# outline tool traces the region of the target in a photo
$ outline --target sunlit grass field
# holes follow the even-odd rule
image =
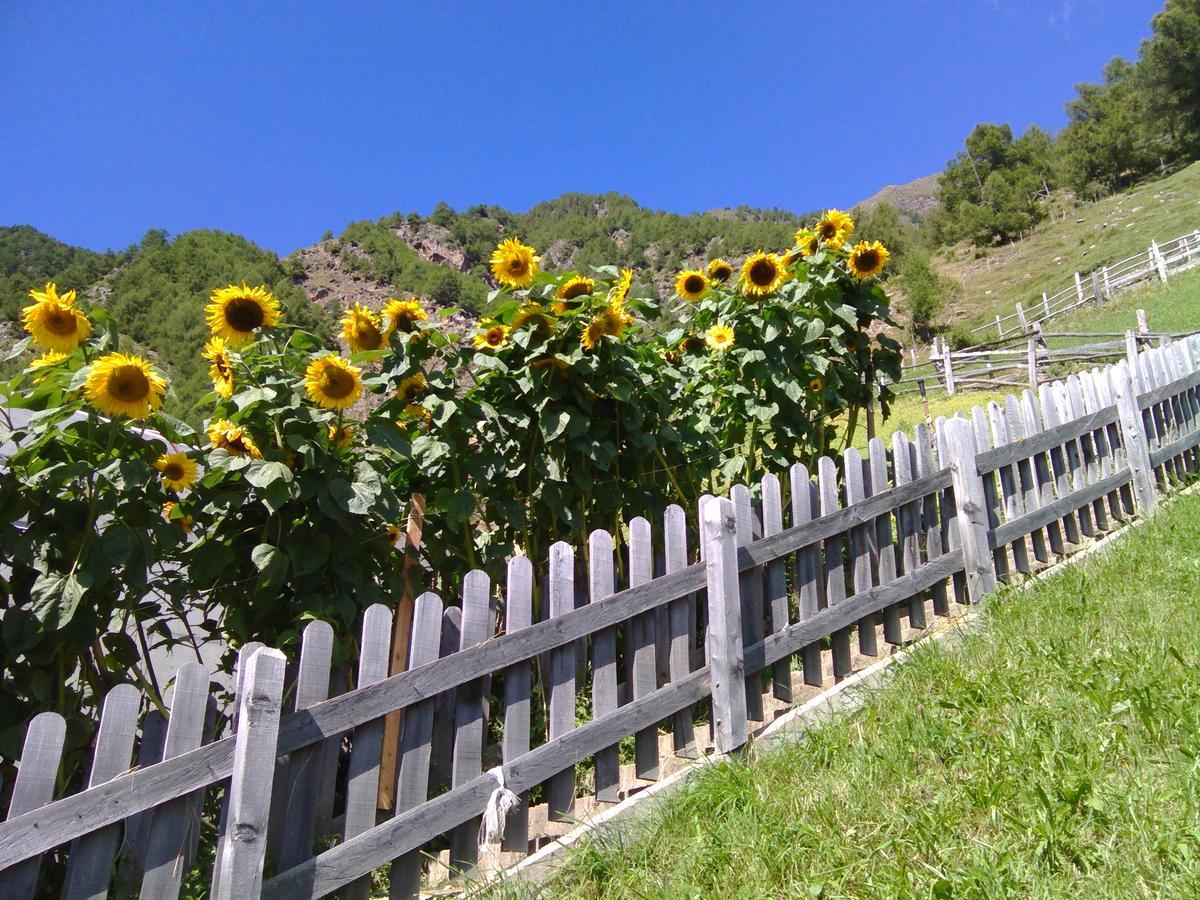
[[[1092,559],[1069,567],[1028,591],[1006,590],[983,608],[984,628],[963,633],[957,641],[921,646],[856,713],[818,726],[803,737],[724,762],[698,776],[633,831],[602,836],[574,851],[556,877],[541,887],[510,885],[496,890],[497,896],[598,897],[1193,897],[1200,892],[1200,559],[1200,497],[1185,497]]]

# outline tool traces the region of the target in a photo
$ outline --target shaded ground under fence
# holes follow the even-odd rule
[[[482,875],[516,862],[584,819],[708,753],[734,751],[778,715],[995,589],[996,584],[1038,571],[1141,513],[1200,468],[1200,343],[1194,337],[1058,381],[936,424],[817,463],[732,489],[730,498],[703,498],[694,518],[672,506],[660,522],[631,519],[620,567],[611,535],[597,530],[584,549],[556,543],[542,574],[523,556],[511,560],[504,586],[470,572],[457,598],[425,594],[416,600],[409,671],[387,678],[392,612],[380,605],[365,611],[353,690],[333,695],[333,631],[323,622],[308,625],[298,662],[253,644],[240,649],[234,727],[218,740],[208,733],[210,673],[196,663],[179,670],[168,722],[149,712],[133,687],[117,687],[105,700],[88,787],[54,799],[65,724],[48,712],[31,721],[0,842],[0,896],[30,897],[38,884],[69,897],[105,896],[108,890],[161,898],[210,890],[217,897],[366,897],[388,880],[392,897],[404,897],[453,870]],[[378,809],[384,715],[403,709],[395,810]],[[503,785],[521,798],[498,840],[480,845],[480,818]]]

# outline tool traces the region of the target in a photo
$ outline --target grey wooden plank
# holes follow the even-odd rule
[[[89,787],[104,783],[126,772],[131,764],[142,692],[132,685],[126,684],[113,687],[105,696],[88,783]],[[111,825],[76,840],[71,846],[63,889],[63,897],[72,900],[100,900],[108,896],[114,861],[121,837],[120,825]]]
[[[617,636],[615,628],[607,628],[594,634],[592,640],[592,706],[593,718],[599,718],[615,710],[619,704],[617,668]],[[616,581],[613,538],[606,530],[594,530],[589,537],[589,584],[590,602],[597,603],[614,594]],[[614,745],[599,752],[595,759],[595,796],[598,801],[614,803],[620,800],[620,764],[618,747]]]
[[[1022,514],[1036,509],[1040,503],[1040,495],[1033,468],[1033,461],[1031,457],[1026,457],[1017,461],[1014,467],[1021,496],[1020,510]],[[1021,408],[1021,401],[1012,394],[1005,397],[1004,415],[1007,432],[1011,443],[1018,443],[1025,438],[1025,422]],[[1043,529],[1035,529],[1029,534],[1034,559],[1041,563],[1047,562],[1049,558],[1045,532]]]
[[[468,782],[482,774],[482,755],[486,732],[484,713],[484,678],[479,678],[459,687],[455,719],[455,737],[452,767],[452,788]],[[465,576],[463,584],[460,651],[484,642],[494,635],[494,623],[490,607],[490,579],[482,570],[472,570]],[[479,820],[473,819],[453,830],[450,840],[450,863],[452,871],[465,872],[475,865],[478,851]]]
[[[403,718],[395,799],[395,817],[426,803],[429,793],[433,746],[435,699],[426,699],[407,709]],[[416,599],[414,606],[409,657],[410,668],[428,664],[442,657],[445,634],[450,631],[454,648],[458,645],[462,612],[457,607],[444,611],[442,602],[436,594],[427,591]],[[399,900],[416,897],[419,891],[422,863],[419,851],[422,841],[406,852],[390,856],[390,899]]]
[[[384,726],[384,719],[377,719],[358,726],[353,733],[348,767],[343,835],[344,839],[350,839],[374,827],[377,821],[377,805]],[[387,677],[390,660],[390,641],[393,623],[390,609],[382,604],[374,604],[364,611],[360,646],[357,687],[375,683]],[[368,900],[371,888],[370,879],[365,877],[348,886],[343,893],[344,900]]]
[[[824,544],[823,572],[827,605],[832,606],[845,600],[847,596],[843,554],[844,544],[842,533],[826,537]],[[823,456],[818,459],[818,485],[822,518],[834,515],[839,509],[836,466],[833,460]],[[841,680],[852,673],[852,663],[850,643],[850,627],[831,635],[833,671],[835,680]],[[853,508],[860,509],[869,505],[864,503]]]
[[[915,500],[904,505],[896,511],[897,529],[896,533],[899,552],[898,571],[904,573],[914,571],[920,564],[920,551],[919,546],[921,527],[917,502]],[[915,480],[915,453],[907,434],[896,431],[893,435],[893,462],[895,483],[902,486]],[[909,599],[908,608],[909,621],[912,628],[923,628],[927,627],[923,598],[918,596]]]
[[[1130,471],[1137,509],[1142,515],[1151,516],[1156,512],[1157,497],[1152,465],[1144,431],[1144,420],[1135,403],[1133,380],[1128,368],[1124,363],[1114,366],[1110,371],[1110,381],[1120,418],[1121,442]]]
[[[819,547],[813,544],[797,549],[794,576],[799,604],[798,615],[799,621],[810,619],[824,606],[824,585]],[[820,504],[817,485],[813,481],[806,466],[797,462],[789,469],[789,474],[793,527],[798,528],[808,524],[819,514]],[[823,684],[823,672],[821,647],[816,643],[802,649],[803,676],[805,684],[819,686]]]
[[[1158,466],[1168,460],[1179,456],[1200,444],[1200,429],[1184,435],[1177,440],[1163,446],[1153,451],[1149,455],[1150,466]]]
[[[1064,442],[1063,452],[1067,475],[1068,491],[1078,490],[1086,485],[1086,474],[1083,454],[1080,446],[1081,438],[1073,438]],[[1066,381],[1059,380],[1051,384],[1049,394],[1056,407],[1059,420],[1065,422],[1072,421],[1073,411]],[[1078,508],[1075,515],[1078,520],[1081,533],[1086,536],[1093,537],[1096,531],[1090,506],[1083,506]]]
[[[458,684],[448,686],[437,694],[433,709],[434,722],[429,773],[430,789],[435,792],[449,787],[451,778],[455,714]],[[439,661],[457,659],[459,651],[462,620],[461,607],[452,606],[444,608],[439,649]]]
[[[765,603],[770,619],[769,632],[773,633],[781,630],[789,624],[789,616],[786,577],[786,559],[780,558],[767,564],[764,579]],[[783,510],[781,485],[777,476],[769,473],[761,478],[764,537],[783,532]],[[772,694],[778,700],[789,703],[793,700],[790,657],[784,657],[774,664],[772,679]]]
[[[251,655],[258,649],[264,646],[261,642],[251,641],[239,647],[235,673],[235,687],[228,730],[229,734],[236,734],[242,689],[246,669]],[[225,842],[228,831],[229,803],[229,784],[225,783],[222,793],[216,840],[217,851],[214,855],[210,884],[210,893],[215,894],[220,883],[223,854],[221,848]]]
[[[851,529],[849,536],[849,554],[853,586],[856,593],[870,587],[873,582],[871,554],[876,522],[869,522]],[[864,462],[857,448],[847,448],[843,455],[845,501],[847,508],[863,501],[870,492],[867,486],[870,482],[869,472],[865,471]],[[857,624],[860,654],[871,656],[878,656],[875,616],[869,616]]]
[[[954,492],[951,488],[938,492],[938,507],[940,516],[943,545],[950,551],[960,549],[960,531],[957,520],[958,513]],[[934,438],[936,443],[938,463],[943,467],[948,466],[950,457],[947,421],[946,417],[938,417],[935,424]],[[952,574],[954,597],[956,604],[964,605],[970,602],[965,571]]]
[[[994,530],[1003,519],[1001,492],[997,482],[997,474],[1000,469],[987,472],[980,472],[980,480],[983,487],[986,512],[990,530]],[[973,406],[971,413],[971,419],[977,452],[985,452],[994,448],[990,426],[985,412],[980,406]],[[998,579],[1002,581],[1009,581],[1009,561],[1007,548],[1003,546],[993,547],[993,568]]]
[[[695,621],[695,597],[690,595],[670,602],[668,606],[668,624],[670,635],[670,682],[681,680],[691,671]],[[680,506],[672,504],[664,511],[664,574],[670,575],[687,567],[688,562],[686,514]],[[684,709],[675,714],[672,725],[674,752],[680,757],[697,758],[699,754],[696,744],[691,709]]]
[[[287,872],[281,873],[264,885],[264,898],[287,898],[324,895],[377,866],[389,853],[413,851],[434,835],[441,834],[482,810],[495,786],[495,779],[485,775],[384,823],[353,842],[341,844]],[[658,721],[694,703],[710,692],[710,672],[707,666],[641,700],[626,704],[602,719],[587,724],[534,749],[506,767],[506,782],[513,791],[523,791],[546,780],[551,774],[651,722]],[[822,611],[808,621],[796,623],[747,650],[761,668],[862,617],[923,589],[962,566],[962,552],[954,551],[928,563],[910,575],[901,576],[893,585],[873,587],[868,593]],[[716,563],[731,591],[737,579],[731,567]],[[725,686],[732,702],[744,697],[744,691]],[[728,632],[732,642],[739,642],[740,626]],[[734,521],[731,513],[723,518],[731,529]],[[730,604],[730,611],[736,616],[740,605]],[[713,510],[720,519],[720,504]]]
[[[290,714],[281,721],[279,743],[281,755],[337,735],[367,721],[442,692],[516,662],[525,660],[642,612],[705,588],[705,568],[693,565],[639,587],[622,591],[605,601],[568,612],[553,623],[540,623],[513,635],[505,635],[463,652],[321,703],[300,714]],[[233,738],[223,738],[168,762],[132,772],[123,778],[61,799],[46,810],[24,815],[0,825],[0,868],[52,848],[99,827],[116,822],[161,803],[228,778],[232,770]],[[910,499],[943,489],[950,482],[948,472],[876,495],[859,505],[790,529],[738,551],[739,568],[761,565],[892,509]]]
[[[1123,470],[1115,474],[1058,499],[1051,503],[1010,522],[1006,522],[997,529],[993,537],[996,542],[1003,542],[1052,521],[1056,517],[1060,518],[1066,513],[1092,502],[1129,481],[1130,475],[1129,470]]]
[[[950,465],[953,474],[955,500],[957,508],[957,523],[971,601],[976,603],[995,590],[996,582],[989,545],[988,524],[982,482],[974,464],[976,454],[974,429],[969,421],[953,420],[946,424],[948,457],[945,461]]]
[[[124,848],[118,859],[118,884],[122,895],[135,894],[144,873],[146,852],[154,815],[153,805],[148,802],[144,811],[137,811],[129,817],[125,825]],[[151,709],[143,716],[141,738],[138,745],[137,767],[124,778],[134,778],[138,772],[150,769],[162,761],[166,734],[166,720],[157,709]]]
[[[631,646],[633,661],[631,693],[634,700],[648,695],[656,689],[656,621],[653,613],[642,613],[630,622]],[[636,517],[629,522],[629,587],[636,587],[647,583],[653,579],[653,555],[651,525],[644,517]],[[635,734],[635,772],[638,777],[647,780],[656,780],[658,776],[658,728],[656,723]]]
[[[877,518],[875,539],[878,550],[877,571],[879,585],[888,585],[897,577],[896,555],[890,513]],[[871,476],[870,486],[872,494],[887,488],[891,482],[889,473],[888,450],[882,439],[875,436],[869,442],[868,451]],[[884,642],[895,645],[902,643],[901,605],[894,605],[882,611]]]
[[[282,652],[269,648],[259,648],[251,656],[246,666],[243,690],[240,695],[239,724],[235,741],[234,769],[230,787],[230,828],[226,839],[218,850],[222,855],[221,878],[214,896],[219,900],[260,896],[266,849],[265,842],[273,783],[286,660]]]
[[[576,694],[575,645],[565,645],[552,650],[547,690],[549,711],[548,722],[548,739],[552,740],[572,730],[575,726],[575,698]],[[550,547],[549,568],[549,607],[551,619],[569,614],[572,608],[574,593],[574,551],[566,542],[558,542]],[[574,808],[575,788],[574,765],[552,776],[547,787],[548,816],[553,821],[569,821]]]
[[[739,596],[737,557],[737,521],[733,502],[721,499],[709,502],[704,509],[703,532],[705,548],[710,629],[713,709],[714,728],[718,752],[729,753],[743,745],[747,738],[747,712],[743,647],[744,628],[739,620],[743,609]]]
[[[1104,426],[1093,433],[1093,441],[1097,459],[1097,479],[1103,479],[1114,473],[1118,467],[1109,433],[1109,426]],[[1098,368],[1080,375],[1080,383],[1085,411],[1092,413],[1103,407],[1099,386],[1100,381],[1105,377]],[[1124,517],[1119,491],[1113,491],[1107,498],[1107,513],[1113,520],[1121,521]]]
[[[195,818],[195,805],[192,797],[181,797],[163,804],[156,810],[147,846],[146,867],[141,890],[142,896],[158,898],[173,898],[178,895],[185,866],[184,859],[191,829],[200,827]],[[209,674],[199,663],[189,663],[181,667],[176,676],[163,753],[164,759],[172,758],[200,746],[204,727],[209,687]]]
[[[764,627],[763,571],[757,568],[739,573],[739,591],[742,608],[741,621],[743,632],[743,645],[754,643],[762,638]],[[738,484],[731,488],[730,499],[733,504],[736,521],[738,547],[748,547],[756,536],[755,531],[752,498],[746,485]],[[752,721],[764,721],[762,674],[757,672],[745,672],[747,698],[747,714]]]
[[[1176,377],[1165,383],[1138,394],[1137,403],[1139,409],[1144,409],[1155,404],[1160,403],[1185,391],[1200,386],[1200,371],[1193,371],[1180,377]]]
[[[1053,504],[1055,497],[1054,475],[1052,471],[1048,449],[1033,456],[1033,470],[1039,497],[1039,507]],[[1027,390],[1022,393],[1022,411],[1025,421],[1027,439],[1037,435],[1046,427],[1039,401],[1032,391]],[[1046,529],[1050,552],[1060,557],[1066,553],[1063,531],[1061,521],[1047,522]]]
[[[531,738],[532,665],[528,662],[518,662],[504,672],[504,717],[502,737],[502,760],[506,764],[529,751]],[[504,626],[505,633],[512,634],[533,625],[532,613],[533,568],[527,556],[516,556],[509,560],[507,568]],[[529,820],[528,795],[520,795],[519,804],[508,813],[501,850],[527,852],[529,847]]]
[[[286,777],[287,801],[283,820],[286,824],[278,844],[278,864],[281,869],[286,869],[311,856],[318,815],[318,795],[327,758],[322,742],[293,751],[290,756]],[[298,713],[326,699],[329,693],[332,653],[334,637],[332,627],[326,622],[312,621],[304,629],[295,694],[295,709]]]
[[[56,713],[45,712],[33,717],[27,728],[8,812],[9,819],[37,809],[52,801],[66,732],[65,719]],[[41,855],[39,854],[2,872],[0,876],[0,898],[18,900],[34,896],[40,871]]]
[[[1099,480],[1101,463],[1100,454],[1096,431],[1089,431],[1079,437],[1079,445],[1082,456],[1084,484],[1092,484]],[[1067,393],[1067,402],[1073,418],[1077,420],[1084,418],[1087,414],[1084,397],[1083,378],[1087,373],[1069,375],[1066,381]],[[1107,531],[1109,527],[1106,506],[1106,498],[1100,498],[1092,504],[1091,516],[1094,527],[1100,531]]]
[[[1020,490],[1019,477],[1015,465],[998,468],[1003,508],[1003,521],[1011,521],[1024,514],[1023,495]],[[1004,408],[998,403],[991,401],[988,406],[988,415],[993,445],[998,447],[1006,445],[1012,441]],[[1025,538],[1023,536],[1014,540],[1011,545],[1014,565],[1018,572],[1029,574],[1032,570]]]
[[[1064,443],[1117,420],[1116,410],[1109,408],[1104,408],[1075,419],[1051,427],[1040,428],[1032,434],[1027,432],[1024,438],[1006,445],[981,451],[979,458],[979,469],[982,474],[1007,465],[1011,465],[1019,460],[1060,446]]]
[[[941,556],[944,551],[941,524],[939,520],[940,496],[935,493],[921,498],[921,524],[925,534],[926,558],[931,559]],[[920,481],[940,470],[934,455],[934,442],[927,426],[923,422],[915,427],[916,473]],[[941,581],[933,584],[930,590],[935,615],[948,616],[950,611],[949,582]]]

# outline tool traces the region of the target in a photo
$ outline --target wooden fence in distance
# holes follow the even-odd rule
[[[1058,381],[891,440],[873,439],[865,457],[856,450],[732,490],[729,498],[702,498],[695,520],[673,506],[659,524],[635,517],[628,525],[628,557],[618,567],[610,534],[594,531],[585,553],[562,542],[553,546],[543,578],[523,556],[511,560],[501,596],[482,571],[467,575],[456,606],[429,592],[415,601],[410,671],[387,677],[391,612],[381,605],[365,610],[355,689],[330,695],[333,631],[322,621],[307,626],[299,660],[289,667],[281,652],[253,645],[242,648],[238,666],[236,718],[229,735],[204,740],[209,675],[198,665],[184,667],[177,678],[168,721],[148,712],[134,688],[117,687],[105,699],[87,788],[54,799],[65,724],[56,713],[42,713],[29,726],[7,819],[0,827],[0,897],[32,896],[46,853],[65,863],[64,897],[102,897],[110,889],[170,899],[198,857],[200,808],[206,797],[220,812],[210,890],[216,897],[367,897],[372,876],[386,871],[392,897],[412,897],[440,859],[453,871],[487,870],[519,859],[571,826],[705,753],[734,751],[782,710],[798,703],[1005,582],[1048,565],[1136,514],[1152,514],[1158,497],[1200,469],[1200,339],[1190,338]],[[384,719],[403,709],[394,812],[376,809]],[[480,849],[479,821],[502,787],[520,796],[498,843]]]

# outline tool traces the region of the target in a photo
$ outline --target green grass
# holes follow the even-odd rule
[[[1137,328],[1136,309],[1146,309],[1148,323],[1152,331],[1178,332],[1200,329],[1200,267],[1171,276],[1166,283],[1151,283],[1119,293],[1106,303],[1103,309],[1089,307],[1050,321],[1044,328],[1049,332],[1121,332]]]
[[[942,262],[943,270],[962,285],[962,295],[945,317],[949,322],[978,325],[996,316],[1010,314],[1019,300],[1028,308],[1033,300],[1040,300],[1043,291],[1053,294],[1070,284],[1076,271],[1087,272],[1147,250],[1151,239],[1165,242],[1200,227],[1200,163],[1196,163],[1166,178],[1147,183],[1096,202],[1069,207],[1065,223],[1059,218],[1041,224],[1028,239],[994,250],[981,259],[974,259],[972,251],[960,247],[953,262]]]
[[[508,885],[498,895],[560,897],[1192,897],[1200,893],[1200,554],[1200,496],[1184,498],[1092,560],[1069,568],[1029,591],[1006,591],[983,609],[985,627],[949,644],[919,647],[858,713],[821,725],[800,740],[749,753],[711,768],[669,799],[635,833],[611,834],[575,850],[560,873],[540,889]]]

